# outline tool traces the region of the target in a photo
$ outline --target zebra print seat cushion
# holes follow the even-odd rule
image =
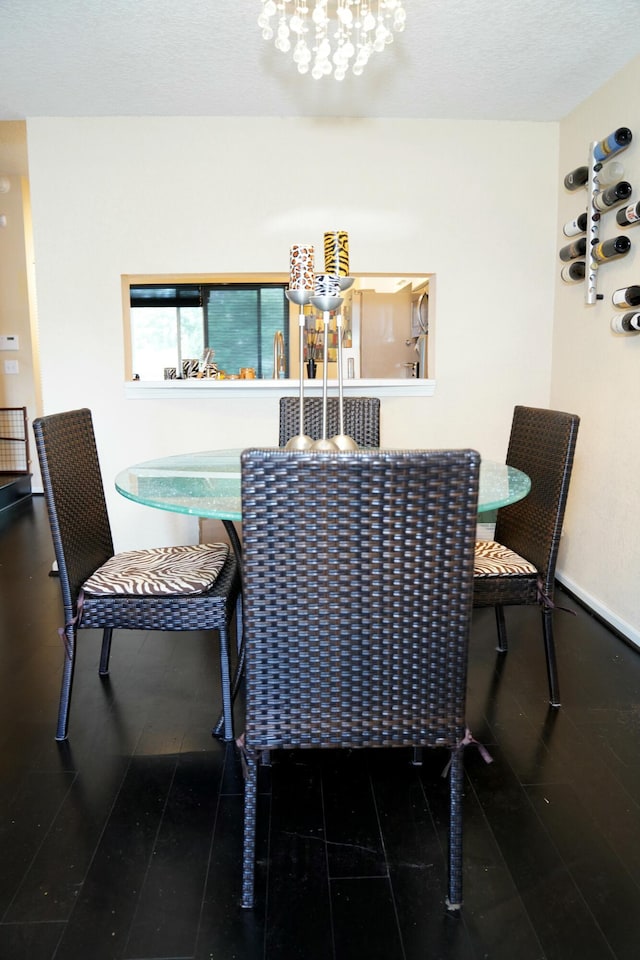
[[[213,543],[129,551],[117,554],[100,567],[82,586],[86,594],[95,596],[128,595],[148,596],[161,595],[185,595],[205,592],[213,586],[229,554],[229,546],[225,543]]]
[[[475,546],[474,577],[496,577],[530,575],[538,573],[536,567],[516,553],[498,542],[487,540],[477,540]]]

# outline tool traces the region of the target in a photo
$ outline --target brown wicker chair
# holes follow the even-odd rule
[[[64,632],[65,655],[56,736],[57,740],[66,740],[75,660],[78,627],[103,629],[103,637],[99,673],[102,677],[108,674],[113,629],[172,631],[217,630],[219,634],[223,712],[217,731],[227,740],[233,739],[232,698],[229,657],[229,627],[239,593],[239,575],[234,554],[230,552],[211,587],[200,593],[90,595],[82,590],[83,584],[114,555],[113,545],[91,415],[89,409],[79,409],[36,419],[33,424],[61,587],[65,622]],[[157,557],[162,551],[148,551]]]
[[[345,397],[343,401],[344,405],[344,428],[346,435],[351,436],[361,448],[376,448],[380,446],[380,398],[358,397]],[[286,396],[280,398],[280,420],[279,445],[284,446],[291,437],[299,434],[299,398]],[[304,397],[304,433],[316,441],[322,437],[322,407],[323,401],[321,397]],[[329,438],[339,433],[339,397],[327,397],[327,434]]]
[[[474,593],[474,607],[495,606],[498,634],[498,652],[507,653],[507,640],[504,611],[506,605],[540,604],[551,706],[560,707],[560,701],[553,631],[553,599],[556,564],[572,468],[579,422],[577,415],[552,410],[515,406],[506,462],[528,474],[531,480],[531,492],[522,501],[499,509],[495,531],[495,542],[518,556],[501,556],[493,573],[476,571]],[[478,541],[479,552],[491,554],[493,546]],[[529,563],[529,571],[521,562],[522,558]]]
[[[278,450],[248,450],[242,456],[244,551],[243,556],[246,648],[245,819],[242,904],[253,907],[257,762],[263,752],[289,748],[442,747],[451,750],[449,882],[448,904],[453,911],[461,904],[462,829],[461,802],[468,638],[472,606],[474,549],[480,456],[474,451],[310,453]]]

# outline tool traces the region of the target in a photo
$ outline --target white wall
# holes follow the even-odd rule
[[[619,310],[612,306],[611,295],[616,288],[640,283],[640,227],[622,229],[616,223],[614,210],[601,218],[600,236],[603,240],[624,232],[632,241],[632,251],[625,257],[598,268],[598,289],[604,299],[591,306],[584,303],[584,284],[566,285],[559,278],[560,261],[556,259],[556,318],[553,342],[553,367],[551,405],[581,415],[576,462],[559,567],[560,578],[628,636],[640,643],[640,590],[638,584],[637,563],[640,523],[637,488],[640,469],[638,414],[640,407],[640,336],[615,336],[610,329],[610,317]],[[621,125],[631,127],[635,140],[618,158],[625,168],[625,177],[634,185],[633,200],[640,199],[640,57],[636,59],[561,123],[557,247],[563,246],[562,225],[586,208],[586,192],[568,193],[561,183],[566,172],[587,162],[589,146]]]
[[[124,400],[123,389],[123,343],[120,275],[125,273],[287,271],[290,242],[311,240],[320,244],[324,229],[347,229],[353,272],[435,273],[437,293],[432,308],[437,386],[435,397],[384,399],[381,430],[385,446],[475,445],[485,456],[504,457],[514,403],[549,405],[555,254],[558,128],[555,124],[332,120],[178,118],[109,118],[28,120],[29,161],[33,209],[45,413],[83,405],[93,409],[106,483],[126,464],[167,453],[215,447],[277,442],[277,401]],[[197,536],[193,521],[131,504],[112,492],[108,500],[118,549]]]

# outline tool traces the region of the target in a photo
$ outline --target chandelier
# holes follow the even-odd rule
[[[293,52],[293,59],[301,75],[310,72],[315,79],[333,75],[336,80],[342,81],[349,69],[357,76],[361,75],[372,54],[381,52],[394,38],[394,33],[404,30],[406,15],[402,0],[262,0],[262,11],[257,21],[265,40],[275,39],[275,47],[284,53]]]

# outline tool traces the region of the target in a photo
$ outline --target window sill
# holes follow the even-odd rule
[[[245,398],[299,394],[299,383],[298,379],[230,380],[193,379],[158,381],[127,381],[124,385],[126,399],[164,399],[221,398],[227,400],[231,397]],[[435,380],[425,379],[404,378],[400,379],[356,379],[344,381],[343,390],[345,396],[370,396],[374,397],[397,396],[432,396],[435,392]],[[305,380],[304,389],[305,396],[322,396],[322,379],[310,380]],[[338,389],[338,380],[328,380],[328,388],[334,395]]]

